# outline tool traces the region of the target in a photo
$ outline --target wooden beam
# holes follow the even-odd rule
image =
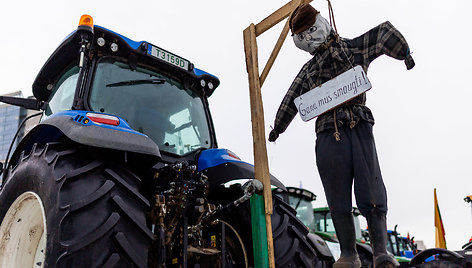
[[[310,3],[313,0],[303,0],[299,3],[300,0],[293,0],[288,3],[267,17],[259,23],[256,26],[256,36],[260,35],[277,24],[281,21],[289,16],[290,14],[299,4]]]
[[[289,28],[289,20],[287,19],[284,27],[271,54],[266,64],[260,77],[260,86],[262,87],[263,83],[264,83],[267,76],[274,63],[277,56],[288,34]]]
[[[243,31],[244,39],[244,45],[246,57],[246,65],[248,73],[249,87],[250,94],[251,114],[253,142],[255,177],[263,183],[264,187],[263,191],[265,207],[268,250],[269,260],[269,264],[271,268],[275,266],[273,243],[271,222],[272,206],[272,196],[268,163],[265,132],[263,105],[260,87],[258,61],[257,46],[255,30],[255,25],[253,23]]]

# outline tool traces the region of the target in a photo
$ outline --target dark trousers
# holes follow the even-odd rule
[[[372,129],[372,124],[361,120],[353,129],[349,128],[348,124],[339,127],[341,141],[336,141],[333,135],[334,130],[328,130],[317,134],[316,147],[316,160],[329,208],[333,214],[348,212],[352,211],[352,185],[354,182],[354,191],[357,205],[363,216],[367,216],[373,208],[377,208],[382,212],[387,213],[387,199],[386,190],[383,182],[379,165],[377,155]]]

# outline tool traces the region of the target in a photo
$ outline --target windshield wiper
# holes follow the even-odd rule
[[[123,81],[115,83],[107,84],[106,87],[115,87],[133,85],[152,84],[161,84],[165,83],[166,80],[164,79],[144,79],[142,80],[131,80]]]

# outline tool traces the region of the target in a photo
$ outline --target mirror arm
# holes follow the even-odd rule
[[[16,106],[24,107],[23,108],[31,110],[45,110],[47,106],[47,102],[36,100],[38,99],[31,99],[14,97],[6,96],[0,96],[0,102]]]

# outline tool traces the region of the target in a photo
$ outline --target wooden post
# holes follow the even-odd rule
[[[264,199],[266,219],[267,246],[268,250],[269,264],[270,267],[275,267],[272,234],[271,218],[272,210],[272,197],[268,164],[266,144],[265,139],[264,118],[259,79],[259,72],[257,58],[257,47],[255,31],[255,25],[252,24],[244,30],[244,44],[246,56],[247,69],[249,82],[250,99],[251,107],[251,116],[253,136],[254,159],[255,165],[255,178],[261,181],[264,186]]]
[[[258,53],[256,37],[263,33],[289,16],[298,5],[311,2],[313,0],[292,0],[256,25],[252,24],[243,31],[245,55],[246,55],[246,66],[248,74],[250,97],[254,155],[255,177],[263,183],[264,189],[263,193],[264,199],[265,214],[267,241],[267,246],[269,265],[271,268],[275,267],[271,220],[272,210],[272,197],[266,143],[263,105],[261,93],[261,87],[267,76],[275,60],[288,33],[289,28],[288,19],[266,65],[261,76],[259,76]]]

